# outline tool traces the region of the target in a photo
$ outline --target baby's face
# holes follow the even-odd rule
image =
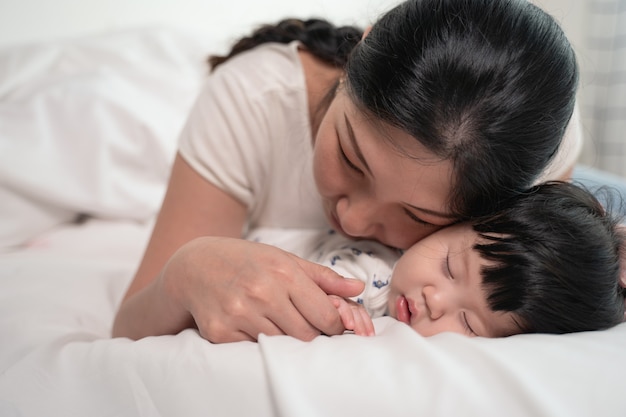
[[[473,247],[478,237],[469,224],[461,224],[445,228],[421,240],[403,254],[394,269],[388,304],[388,309],[391,316],[409,325],[424,337],[447,331],[461,333],[470,336],[497,337],[520,333],[519,329],[515,323],[513,314],[506,312],[493,312],[488,306],[486,299],[487,294],[483,291],[480,270],[487,263]]]

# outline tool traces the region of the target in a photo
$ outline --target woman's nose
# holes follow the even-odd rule
[[[375,202],[370,199],[354,197],[350,198],[344,197],[339,200],[337,204],[337,215],[341,228],[349,235],[355,237],[370,237],[375,236],[375,231],[377,227]]]
[[[434,286],[430,285],[425,285],[422,290],[428,314],[431,320],[436,320],[443,316],[445,312],[445,301],[443,298],[443,294],[439,291]]]

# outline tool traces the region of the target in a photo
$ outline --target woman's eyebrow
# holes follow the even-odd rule
[[[349,138],[355,153],[357,157],[361,163],[369,173],[373,177],[374,176],[359,146],[356,140],[352,126],[346,114],[344,112],[344,116],[347,128]]]

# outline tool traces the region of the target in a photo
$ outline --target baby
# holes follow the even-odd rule
[[[351,241],[332,231],[258,229],[249,234],[250,239],[274,245],[330,267],[342,275],[362,279],[366,284],[363,293],[350,301],[331,295],[346,328],[360,335],[374,335],[371,318],[389,315],[410,326],[424,337],[447,331],[482,337],[499,337],[523,333],[566,333],[610,328],[624,320],[624,284],[620,282],[620,251],[624,250],[624,239],[617,221],[608,215],[592,194],[575,184],[552,182],[534,187],[514,200],[508,207],[497,214],[444,228],[418,242],[404,253],[372,241]]]

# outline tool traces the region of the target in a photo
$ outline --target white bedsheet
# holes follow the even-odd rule
[[[364,338],[351,335],[320,337],[308,344],[288,337],[262,337],[259,343],[211,344],[189,329],[175,336],[147,338],[136,342],[108,338],[114,311],[135,269],[151,224],[93,220],[83,225],[62,226],[35,239],[28,248],[0,255],[0,415],[5,416],[295,416],[374,415],[475,416],[624,416],[626,401],[624,393],[626,324],[608,331],[561,336],[524,335],[501,339],[472,339],[451,333],[424,339],[404,325],[389,318],[376,319],[377,337]]]
[[[204,60],[214,45],[205,35],[164,27],[147,27],[62,40],[46,41],[0,49],[0,202],[0,248],[19,244],[53,226],[72,219],[78,214],[85,213],[105,218],[144,220],[151,218],[159,208],[177,145],[177,137],[208,68]]]
[[[425,339],[390,318],[376,319],[377,337],[363,338],[350,335],[318,338],[308,344],[288,337],[261,337],[259,343],[212,345],[190,329],[175,336],[147,338],[137,342],[109,337],[113,315],[140,258],[163,192],[176,137],[202,76],[205,42],[176,32],[150,29],[90,38],[29,45],[0,51],[0,416],[90,416],[346,416],[499,416],[625,417],[626,323],[608,331],[561,336],[525,335],[496,340],[472,339],[448,333]],[[66,222],[82,212],[99,217],[77,226]]]

